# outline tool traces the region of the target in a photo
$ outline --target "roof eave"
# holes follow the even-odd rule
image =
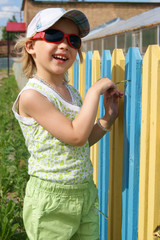
[[[120,34],[131,31],[135,31],[141,29],[143,29],[149,27],[155,26],[159,24],[160,24],[159,20],[158,22],[157,22],[150,24],[139,27],[137,27],[133,28],[120,31],[111,33],[104,35],[94,38],[87,39],[85,40],[84,38],[83,42],[92,41],[93,40],[102,39],[102,38],[115,35]]]

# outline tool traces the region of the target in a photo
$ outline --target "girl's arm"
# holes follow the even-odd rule
[[[27,90],[22,93],[19,100],[19,109],[21,115],[21,112],[25,113],[28,117],[32,117],[42,126],[49,132],[54,136],[62,141],[67,143],[71,145],[75,145],[80,146],[85,144],[89,137],[93,128],[97,112],[100,95],[107,91],[108,91],[109,96],[113,95],[116,91],[116,87],[112,81],[106,78],[102,78],[95,83],[88,91],[82,107],[78,115],[72,122],[59,111],[55,107],[52,103],[48,101],[48,99],[35,90]]]
[[[118,98],[121,98],[123,95],[123,93],[119,91],[115,91],[117,92],[113,95],[109,97],[108,94],[107,90],[104,95],[104,101],[105,115],[99,121],[100,125],[104,128],[110,130],[111,127],[115,120],[118,116]],[[97,123],[96,123],[93,128],[91,133],[89,137],[89,145],[91,146],[97,142],[104,136],[106,132],[99,127]]]

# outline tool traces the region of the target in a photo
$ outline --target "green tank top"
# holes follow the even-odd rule
[[[73,86],[66,84],[72,98],[72,102],[68,102],[59,94],[51,88],[38,80],[31,77],[26,85],[19,94],[13,106],[13,112],[21,127],[30,156],[28,163],[28,171],[29,175],[35,176],[41,179],[52,181],[56,183],[65,184],[78,184],[82,183],[87,182],[92,178],[93,170],[92,164],[90,160],[89,153],[89,146],[88,141],[82,146],[73,146],[63,142],[56,138],[52,135],[40,125],[32,118],[28,118],[20,116],[18,112],[18,102],[20,94],[27,89],[33,89],[39,92],[46,97],[49,101],[53,103],[56,108],[61,112],[69,119],[73,121],[79,112],[82,104],[82,100],[79,93]]]

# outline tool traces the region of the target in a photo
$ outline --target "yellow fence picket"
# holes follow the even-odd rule
[[[123,152],[123,124],[124,104],[124,98],[119,100],[119,116],[117,120],[116,120],[114,124],[111,132],[110,147],[110,159],[109,182],[109,210],[108,214],[109,218],[108,225],[108,240],[120,240],[121,238],[121,216],[122,194],[122,174]],[[122,49],[115,49],[113,52],[112,56],[111,67],[111,77],[113,82],[119,82],[124,80],[125,66],[125,60]],[[124,84],[122,83],[118,85],[118,89],[122,91],[124,91]]]
[[[159,175],[160,169],[160,99],[159,95],[160,91],[160,50],[159,46],[156,45],[151,47],[151,59],[152,57],[151,64],[151,102],[150,125],[150,141],[149,164],[149,173],[148,196],[148,231],[148,240],[152,239],[153,233],[153,232],[157,226],[160,226],[160,212],[159,208],[160,204],[160,193],[159,189],[160,179],[160,173]]]
[[[143,63],[142,82],[142,102],[141,123],[141,138],[140,159],[140,177],[139,198],[139,232],[138,230],[139,239],[145,239],[147,240],[147,230],[146,232],[147,226],[147,216],[148,196],[148,173],[149,151],[149,141],[150,129],[149,131],[150,119],[149,115],[150,113],[150,92],[151,88],[150,83],[151,85],[150,76],[151,67],[150,62],[150,53],[149,48],[143,59]]]
[[[92,62],[92,86],[100,77],[100,56],[98,51],[94,51],[93,53]],[[95,145],[91,147],[90,153],[91,159],[93,166],[94,171],[93,174],[93,178],[96,185],[98,188],[98,143],[95,144]],[[99,117],[99,107],[98,109],[97,118]]]
[[[82,51],[83,60],[82,64],[80,61],[79,64],[79,91],[83,100],[84,100],[85,94],[85,60],[86,54],[83,52]]]
[[[160,193],[159,189],[160,177],[159,171],[160,173],[160,99],[159,95],[160,91],[160,49],[158,45],[152,45],[154,46],[149,46],[143,60],[143,69],[142,92],[142,106],[141,129],[141,139],[140,162],[140,178],[139,201],[139,240],[154,240],[153,233],[156,228],[160,226],[160,212],[159,208],[160,202]]]

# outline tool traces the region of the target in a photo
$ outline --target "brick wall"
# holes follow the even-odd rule
[[[4,40],[0,41],[0,57],[2,57],[7,56],[8,52],[8,44],[7,40]],[[15,41],[10,41],[9,46],[10,46],[9,50],[10,48],[10,56],[14,56],[14,51]]]
[[[41,10],[46,8],[53,7],[61,7],[65,9],[66,10],[75,8],[80,10],[84,12],[88,18],[90,23],[91,29],[115,18],[119,17],[125,19],[127,19],[131,17],[141,13],[152,9],[158,7],[160,7],[160,3],[109,3],[99,2],[95,3],[91,2],[90,3],[84,2],[73,2],[49,3],[41,2],[43,3],[34,2],[30,0],[24,0],[24,6],[23,4],[24,12],[24,20],[27,26],[31,20],[36,13]]]

